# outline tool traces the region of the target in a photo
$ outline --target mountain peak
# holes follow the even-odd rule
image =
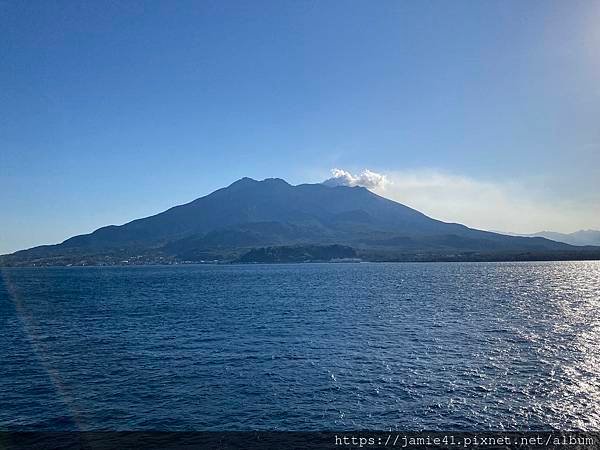
[[[288,182],[280,178],[266,178],[260,181],[249,177],[244,177],[232,183],[229,187],[243,187],[252,186],[260,184],[271,185],[279,185],[292,186]]]
[[[232,183],[229,187],[237,186],[241,186],[252,185],[258,183],[259,181],[249,177],[244,177]]]
[[[291,186],[288,182],[283,179],[279,178],[266,178],[261,181],[261,183],[262,183],[274,185],[282,185]]]

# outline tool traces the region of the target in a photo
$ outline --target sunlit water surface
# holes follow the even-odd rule
[[[272,429],[284,430],[349,429],[600,429],[600,262],[553,262],[545,263],[336,264],[98,268],[4,269],[0,281],[0,429],[223,430]]]

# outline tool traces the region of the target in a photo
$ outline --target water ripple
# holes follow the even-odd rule
[[[562,262],[558,263],[345,264],[309,264],[305,265],[15,269],[3,270],[0,285],[0,350],[3,362],[0,374],[0,429],[95,430],[159,429],[164,430],[304,430],[349,428],[509,430],[546,428],[600,430],[600,313],[600,262]]]

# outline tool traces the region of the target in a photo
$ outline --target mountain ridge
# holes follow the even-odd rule
[[[279,178],[268,178],[260,181],[245,177],[223,188],[184,204],[173,207],[154,215],[134,220],[124,224],[102,227],[90,233],[74,236],[59,244],[36,247],[2,256],[1,265],[51,265],[118,264],[134,260],[140,263],[165,263],[219,261],[247,261],[244,255],[259,248],[301,246],[314,249],[318,246],[340,245],[350,247],[362,258],[368,260],[496,260],[536,258],[553,252],[558,258],[578,251],[575,247],[538,237],[514,237],[470,228],[457,223],[442,222],[407,206],[382,197],[363,187],[329,186],[322,184],[301,184],[294,186]],[[578,250],[581,257],[588,257],[597,249]],[[288,250],[288,254],[304,254]]]
[[[576,246],[600,246],[600,230],[588,229],[583,229],[570,233],[563,233],[546,230],[534,233],[525,234],[521,233],[506,232],[502,234],[513,236],[530,237],[541,237],[555,241],[565,243]]]

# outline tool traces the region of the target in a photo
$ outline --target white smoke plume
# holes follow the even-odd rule
[[[354,175],[346,170],[335,168],[331,170],[332,177],[325,181],[324,184],[331,186],[362,186],[374,190],[374,189],[383,190],[389,182],[385,175],[377,173],[367,169],[363,170],[360,174]]]
[[[456,222],[480,229],[525,233],[530,233],[548,229],[554,231],[569,232],[586,228],[598,228],[598,217],[600,217],[600,197],[596,196],[579,200],[556,196],[549,190],[544,182],[536,179],[504,180],[484,180],[458,174],[453,174],[433,169],[410,169],[398,171],[386,171],[385,175],[365,169],[358,176],[338,168],[331,170],[332,177],[323,183],[329,186],[364,186],[377,194],[414,208],[434,218],[449,222]]]

